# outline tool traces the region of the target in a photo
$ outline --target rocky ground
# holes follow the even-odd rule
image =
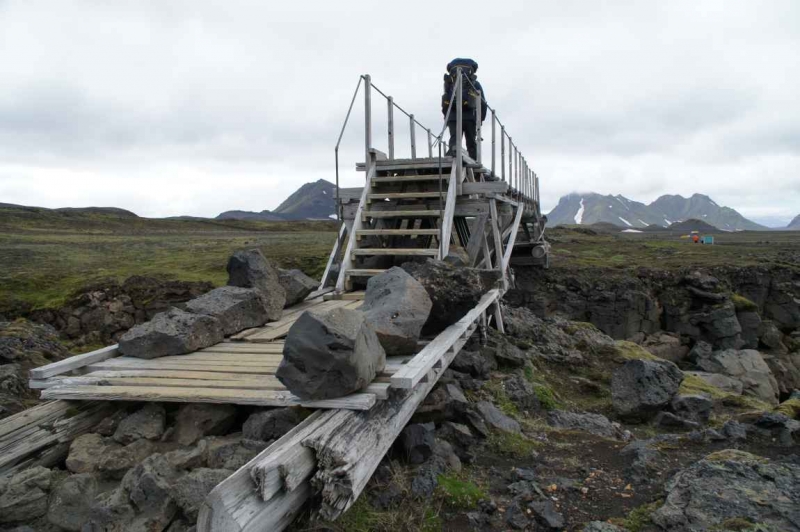
[[[302,517],[293,530],[365,531],[370,530],[698,530],[767,531],[800,530],[800,325],[800,270],[793,250],[752,264],[654,267],[663,263],[615,265],[561,262],[549,271],[516,269],[516,288],[506,295],[506,335],[476,333],[416,413],[354,507],[335,524]],[[130,404],[73,443],[66,460],[52,468],[34,468],[0,480],[0,530],[191,530],[200,500],[216,484],[307,415],[303,410],[200,405]],[[135,298],[123,287],[88,291],[47,321],[59,329],[18,320],[0,326],[0,418],[35,402],[25,386],[26,370],[69,355],[58,340],[85,342],[118,338],[129,325],[108,315],[139,323],[161,304],[157,298]],[[571,232],[562,232],[560,246],[575,255],[596,253],[582,240],[570,249]],[[668,246],[647,249],[674,263],[676,251]],[[197,295],[181,290],[172,303]]]

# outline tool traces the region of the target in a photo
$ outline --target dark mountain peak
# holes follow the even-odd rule
[[[787,226],[787,229],[798,230],[800,230],[800,215],[799,215],[793,219]]]

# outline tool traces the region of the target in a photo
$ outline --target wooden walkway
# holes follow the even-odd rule
[[[285,406],[298,405],[314,408],[335,408],[367,410],[388,397],[391,376],[400,370],[407,359],[389,358],[384,372],[363,391],[339,398],[319,401],[305,401],[290,393],[274,375],[282,359],[283,339],[299,316],[307,310],[323,311],[338,308],[358,309],[363,302],[356,300],[324,300],[322,296],[317,296],[285,310],[281,319],[261,327],[246,330],[221,343],[189,354],[163,357],[151,360],[120,356],[114,347],[105,349],[99,358],[96,351],[31,371],[30,388],[41,389],[41,399],[129,401],[201,402],[269,406]]]

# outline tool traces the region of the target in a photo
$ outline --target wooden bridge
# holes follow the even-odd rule
[[[285,310],[282,320],[237,334],[220,344],[185,355],[146,360],[119,356],[115,345],[31,371],[31,387],[42,389],[42,399],[100,401],[124,400],[227,403],[270,406],[304,405],[316,412],[211,491],[200,512],[197,531],[280,531],[291,523],[314,492],[321,495],[320,516],[335,520],[355,502],[377,466],[416,409],[473,333],[491,323],[503,332],[500,298],[513,283],[512,264],[547,265],[549,245],[544,239],[544,222],[539,203],[539,180],[491,108],[491,155],[484,166],[480,148],[474,160],[458,148],[453,156],[441,156],[443,134],[435,135],[409,114],[411,158],[395,159],[394,111],[401,108],[372,84],[369,76],[361,76],[353,101],[363,86],[365,109],[365,162],[355,165],[366,174],[363,188],[339,188],[337,143],[337,206],[342,224],[322,279],[323,289],[300,304]],[[289,392],[274,376],[282,357],[283,341],[292,324],[304,310],[360,307],[365,281],[388,268],[419,257],[447,260],[473,267],[499,271],[500,284],[486,293],[472,310],[437,336],[420,342],[419,352],[410,357],[389,357],[386,368],[366,389],[346,397],[322,401],[303,401]],[[31,428],[14,416],[0,422],[0,447],[15,459],[0,462],[0,472],[21,463],[35,463],[31,457],[49,448],[40,437],[33,445],[27,435]],[[388,149],[385,153],[372,146],[372,90],[386,97],[388,105]],[[427,157],[416,157],[415,133],[421,126],[428,136]],[[462,109],[456,106],[457,135],[461,139]],[[459,77],[453,92],[459,95],[463,78]]]

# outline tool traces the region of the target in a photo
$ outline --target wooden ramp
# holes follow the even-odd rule
[[[358,308],[363,302],[356,300],[326,300],[319,296],[286,309],[281,320],[239,333],[227,341],[189,354],[163,357],[150,360],[121,356],[114,346],[32,370],[30,388],[42,390],[41,399],[223,403],[265,406],[285,406],[298,405],[314,408],[332,408],[367,410],[388,397],[391,376],[402,368],[405,359],[389,358],[385,372],[364,390],[345,397],[319,401],[304,401],[287,390],[274,375],[282,359],[284,340],[290,328],[305,310],[323,311],[338,308]]]

